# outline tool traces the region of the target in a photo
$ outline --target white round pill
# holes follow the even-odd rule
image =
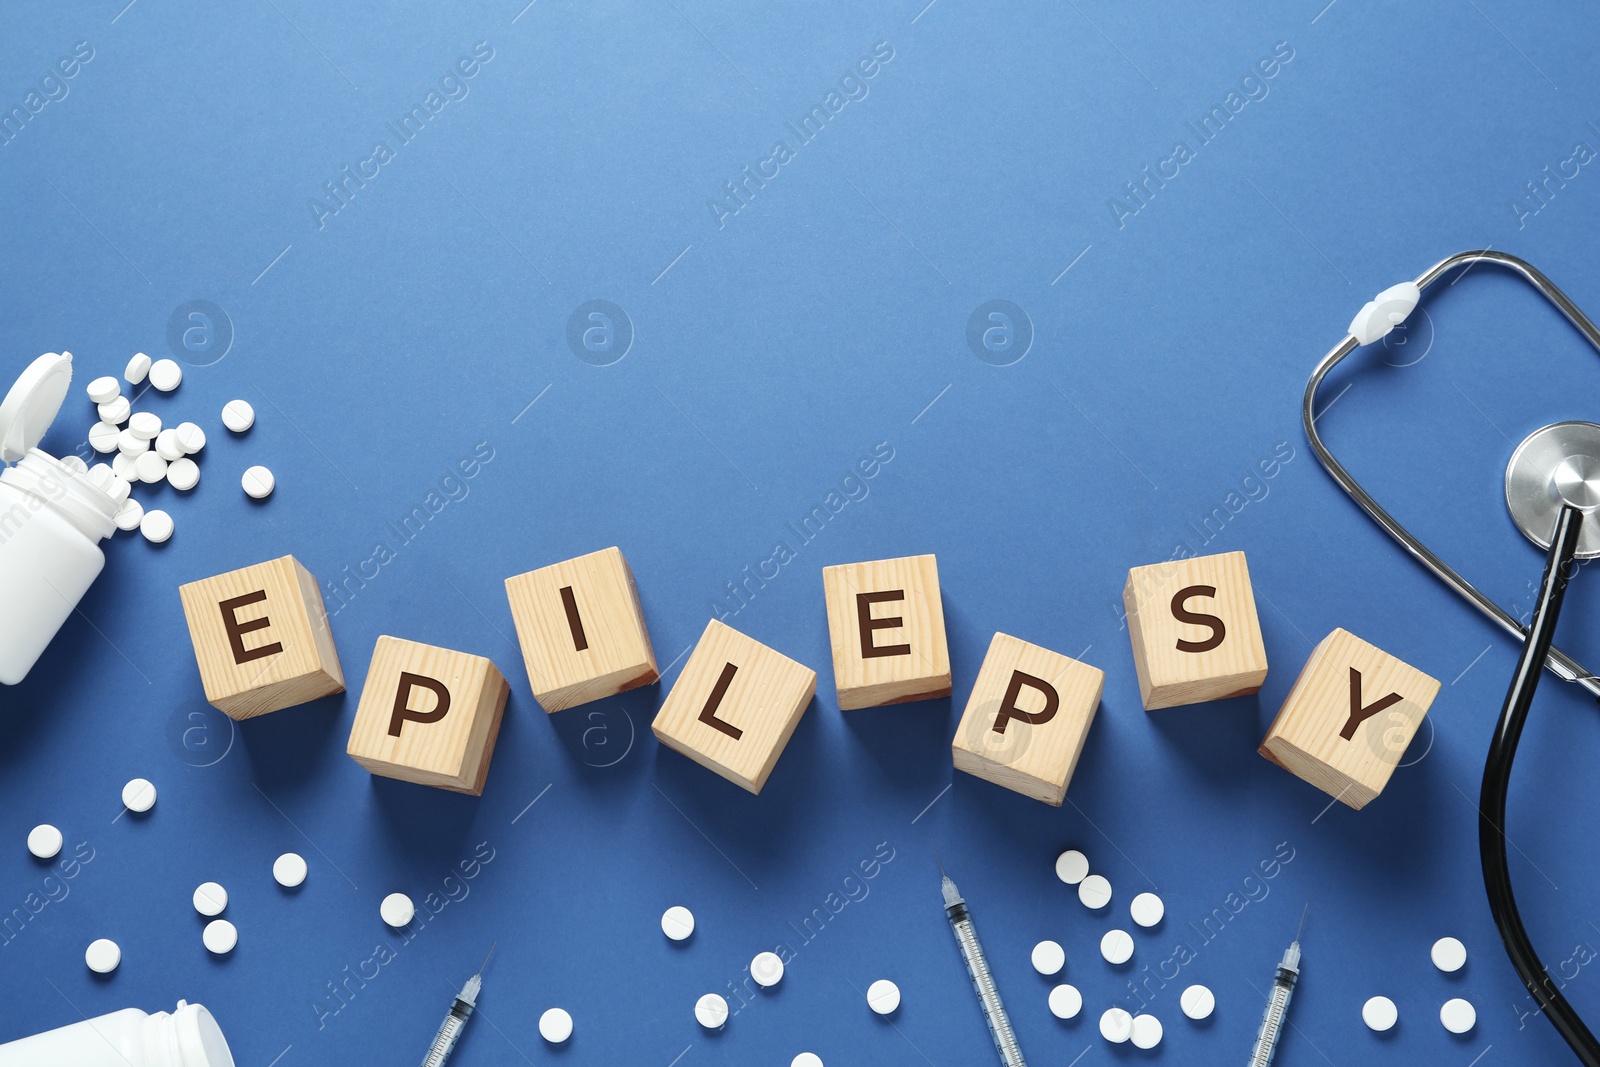
[[[145,513],[142,503],[130,497],[122,501],[114,517],[114,521],[118,528],[126,533],[139,529]],[[117,478],[117,484],[128,485],[123,481]]]
[[[76,455],[69,455],[59,460],[60,464],[65,468],[73,471],[79,474],[86,474],[88,470],[88,465],[83,459]]]
[[[121,948],[113,941],[101,938],[91,942],[85,953],[85,963],[91,971],[98,974],[109,974],[117,968],[121,959]]]
[[[274,862],[272,871],[275,881],[284,888],[294,888],[300,886],[306,879],[308,872],[307,862],[298,854],[290,852],[279,856]]]
[[[124,429],[119,432],[118,443],[118,450],[121,454],[136,458],[150,449],[150,441],[134,433],[132,429]]]
[[[88,440],[92,448],[98,453],[107,454],[117,451],[121,432],[117,426],[101,421],[95,423],[88,432]]]
[[[1124,964],[1133,956],[1134,944],[1132,936],[1124,930],[1114,929],[1105,934],[1101,939],[1100,950],[1103,958],[1109,963],[1116,965]]]
[[[184,457],[186,453],[175,428],[168,428],[160,431],[154,441],[155,451],[165,459],[171,462]]]
[[[1131,1040],[1135,1047],[1145,1050],[1153,1049],[1160,1044],[1163,1034],[1162,1024],[1154,1015],[1142,1014],[1133,1018],[1131,1026]]]
[[[166,478],[168,466],[168,462],[155,452],[147,451],[136,458],[135,469],[140,481],[146,484],[156,484]]]
[[[1164,902],[1154,893],[1144,892],[1135,896],[1130,904],[1130,916],[1139,927],[1150,928],[1157,926],[1164,918]]]
[[[53,859],[60,853],[63,843],[63,836],[59,829],[49,824],[40,824],[32,829],[27,838],[27,848],[36,859],[47,860]]]
[[[1085,907],[1095,910],[1106,907],[1112,899],[1112,886],[1104,876],[1092,874],[1082,879],[1078,885],[1079,900]]]
[[[1466,964],[1467,954],[1464,944],[1458,938],[1446,936],[1433,943],[1430,954],[1433,963],[1441,972],[1450,973],[1460,970]]]
[[[1200,1021],[1209,1018],[1215,1009],[1215,998],[1213,992],[1205,985],[1195,984],[1186,988],[1180,996],[1180,1006],[1184,1014],[1192,1020]]]
[[[1374,1032],[1385,1032],[1392,1028],[1398,1020],[1398,1009],[1390,998],[1381,995],[1372,997],[1365,1002],[1361,1012],[1364,1023]]]
[[[193,490],[200,480],[200,469],[194,461],[185,455],[167,465],[165,474],[167,482],[177,490],[184,491]]]
[[[1114,1007],[1105,1011],[1100,1018],[1099,1027],[1102,1037],[1109,1042],[1119,1044],[1127,1042],[1132,1034],[1133,1017],[1124,1009]]]
[[[1035,945],[1031,955],[1032,965],[1039,974],[1046,976],[1052,976],[1060,972],[1064,966],[1066,958],[1064,949],[1060,944],[1052,940],[1042,940]]]
[[[571,1016],[566,1010],[559,1008],[550,1008],[540,1015],[538,1026],[541,1037],[549,1042],[557,1044],[565,1042],[573,1033],[573,1021]]]
[[[272,494],[275,488],[275,478],[272,472],[264,466],[256,465],[248,468],[244,473],[241,480],[242,487],[247,495],[254,499],[264,499]]]
[[[168,513],[159,509],[147,511],[141,520],[140,527],[141,534],[151,543],[158,544],[168,541],[174,533],[174,522]]]
[[[226,428],[235,433],[244,433],[252,427],[255,420],[255,412],[252,405],[240,398],[227,402],[221,413],[222,420]]]
[[[131,404],[127,397],[118,396],[108,402],[97,405],[97,411],[101,420],[113,425],[120,426],[128,420],[131,410]]]
[[[874,1013],[885,1016],[892,1014],[898,1009],[901,1001],[901,994],[897,984],[884,978],[873,982],[869,987],[866,995],[869,1006]]]
[[[86,389],[89,399],[96,405],[108,403],[117,398],[121,392],[120,384],[115,377],[103,376],[90,381]]]
[[[727,1002],[722,996],[714,993],[706,993],[696,1003],[694,1009],[695,1018],[700,1025],[709,1030],[719,1030],[727,1021],[729,1014]]]
[[[115,475],[130,483],[138,481],[137,472],[135,466],[136,457],[127,455],[120,452],[112,458],[111,469]]]
[[[115,476],[112,467],[105,463],[97,463],[88,470],[88,477],[91,483],[104,491],[111,483],[111,479]]]
[[[1089,871],[1088,860],[1084,853],[1076,850],[1068,850],[1061,853],[1056,860],[1055,869],[1058,878],[1065,884],[1074,885],[1081,883]]]
[[[109,482],[104,488],[104,492],[120,505],[128,501],[131,493],[131,486],[128,481],[113,473]]]
[[[124,379],[134,386],[143,383],[148,376],[153,362],[149,356],[141,352],[134,355],[127,364],[124,373]]]
[[[764,951],[754,957],[749,968],[752,978],[760,985],[765,988],[776,986],[783,977],[785,968],[782,960],[777,954],[770,951]]]
[[[130,414],[128,429],[137,436],[146,440],[153,440],[159,435],[162,429],[162,422],[158,415],[151,412],[142,411]]]
[[[228,894],[223,886],[215,882],[206,882],[195,888],[192,899],[193,905],[197,913],[206,917],[215,917],[221,915],[226,909],[228,902]]]
[[[1070,984],[1061,984],[1054,987],[1049,994],[1048,1001],[1049,1010],[1057,1019],[1068,1020],[1075,1018],[1082,1009],[1082,997],[1080,991]]]
[[[794,1057],[791,1063],[790,1067],[825,1067],[820,1057],[813,1053],[809,1052],[802,1052]]]
[[[148,779],[136,778],[126,783],[122,790],[121,797],[123,805],[129,810],[136,813],[148,812],[157,801],[157,789]]]
[[[672,941],[683,941],[693,934],[695,923],[694,916],[688,908],[681,906],[672,906],[663,913],[660,922],[663,933]]]
[[[1476,1011],[1471,1003],[1462,998],[1453,998],[1442,1005],[1440,1012],[1440,1020],[1446,1030],[1453,1034],[1466,1034],[1472,1030],[1476,1021]]]
[[[170,392],[178,388],[184,378],[181,366],[173,360],[164,358],[153,363],[149,370],[148,376],[151,385],[156,389],[163,392]]]
[[[237,929],[230,921],[223,919],[215,919],[207,924],[202,933],[202,940],[205,948],[213,954],[222,955],[229,953],[236,947],[238,939]]]
[[[185,454],[190,455],[198,454],[206,445],[206,436],[202,428],[192,422],[182,422],[175,429],[178,440],[182,447]]]
[[[396,929],[404,928],[411,922],[415,914],[414,904],[407,894],[396,892],[385,897],[380,905],[380,915],[384,923]]]

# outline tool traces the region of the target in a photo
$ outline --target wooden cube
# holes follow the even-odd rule
[[[613,547],[505,579],[505,583],[516,630],[535,698],[550,713],[656,682],[659,675],[633,576],[619,548]]]
[[[488,658],[382,635],[378,640],[360,699],[346,752],[357,762],[374,774],[478,796],[482,793],[509,692],[508,683]]]
[[[1234,552],[1131,568],[1122,597],[1144,709],[1148,710],[1198,703],[1258,692],[1269,669],[1244,552]]]
[[[243,720],[341,692],[346,687],[318,582],[292,555],[180,586],[179,592],[207,701],[233,719]]]
[[[1002,633],[994,634],[952,745],[955,768],[1055,806],[1061,806],[1100,701],[1104,684],[1103,670]]]
[[[1358,811],[1381,793],[1441,687],[1437,680],[1342,629],[1336,629],[1317,645],[1260,746],[1261,755]]]
[[[714,619],[708,625],[651,726],[659,741],[751,792],[759,794],[815,692],[816,672]]]
[[[951,674],[935,556],[930,554],[823,568],[823,580],[839,708],[856,709],[950,695]]]

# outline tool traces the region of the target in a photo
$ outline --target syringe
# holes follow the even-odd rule
[[[1298,979],[1301,956],[1299,937],[1303,929],[1305,914],[1303,910],[1300,928],[1281,960],[1276,972],[1267,1005],[1248,1067],[1269,1067],[1275,1055],[1291,998]]]
[[[482,972],[494,950],[496,942],[491,947],[477,973],[470,977],[456,996],[420,1067],[443,1067],[451,1055],[468,1018],[473,1014],[477,997],[481,989]]]
[[[973,925],[968,908],[953,882],[944,872],[940,862],[941,890],[947,915],[1002,1063],[1006,1067],[1026,1067],[1018,1042],[1013,1032]]]

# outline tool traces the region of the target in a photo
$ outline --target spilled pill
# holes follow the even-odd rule
[[[1104,876],[1091,874],[1082,879],[1078,886],[1080,902],[1086,907],[1095,910],[1106,907],[1112,899],[1112,886]]]
[[[154,447],[157,453],[170,462],[174,461],[183,457],[187,454],[180,440],[177,430],[173,428],[168,428],[160,431],[154,441]]]
[[[1054,987],[1048,997],[1048,1005],[1052,1015],[1061,1020],[1069,1020],[1075,1018],[1082,1009],[1082,997],[1080,991],[1070,984],[1062,984]]]
[[[197,464],[187,456],[183,456],[167,465],[165,473],[166,479],[175,489],[182,491],[192,490],[198,483],[200,479],[200,470]]]
[[[1032,950],[1031,958],[1033,966],[1038,973],[1045,976],[1052,976],[1060,972],[1064,966],[1066,957],[1063,947],[1053,940],[1044,940],[1037,943]]]
[[[1150,928],[1159,924],[1164,916],[1164,904],[1158,896],[1149,892],[1144,892],[1135,896],[1130,904],[1130,916],[1139,927]]]
[[[119,452],[111,460],[111,469],[115,475],[130,483],[138,481],[138,477],[135,466],[135,457]]]
[[[86,390],[90,400],[97,405],[109,403],[118,397],[121,392],[120,384],[115,377],[103,376],[90,381]]]
[[[120,426],[129,419],[131,408],[131,403],[126,397],[116,396],[112,400],[98,405],[97,410],[101,420],[114,425]]]
[[[118,427],[110,423],[102,421],[94,424],[88,432],[88,440],[92,448],[98,453],[107,454],[117,451],[121,432]]]
[[[182,367],[172,359],[162,359],[154,362],[151,367],[148,375],[150,383],[155,389],[164,392],[170,392],[178,388],[183,379]]]
[[[1089,872],[1089,863],[1084,853],[1076,850],[1068,850],[1061,853],[1056,860],[1055,869],[1058,878],[1065,884],[1076,885],[1082,882]]]
[[[216,919],[206,925],[202,933],[202,940],[205,948],[210,952],[217,955],[223,955],[230,952],[236,947],[238,939],[237,929],[230,921],[223,919]]]
[[[252,405],[240,398],[227,402],[221,413],[222,421],[227,429],[235,433],[244,433],[252,427],[255,420],[255,412]]]
[[[726,1000],[718,994],[709,993],[702,996],[696,1003],[694,1009],[695,1018],[700,1025],[709,1030],[719,1030],[726,1022],[729,1015],[729,1010]]]
[[[190,455],[198,454],[206,445],[206,436],[202,428],[193,422],[182,422],[176,428],[177,440],[181,445],[185,454]]]
[[[155,484],[165,479],[169,463],[158,454],[152,451],[147,451],[137,457],[135,461],[135,470],[140,481],[146,484]]]
[[[1453,1034],[1461,1035],[1470,1032],[1476,1024],[1476,1011],[1471,1003],[1462,998],[1453,998],[1442,1005],[1440,1012],[1441,1022],[1446,1030]]]
[[[661,929],[668,938],[674,941],[685,941],[694,932],[695,922],[693,914],[688,908],[681,906],[674,906],[667,909],[661,917]]]
[[[867,999],[870,1009],[877,1014],[885,1016],[892,1014],[898,1009],[901,1001],[900,990],[894,982],[886,979],[879,979],[871,984],[867,991]]]
[[[1100,950],[1103,958],[1109,963],[1116,965],[1124,964],[1133,956],[1134,944],[1131,934],[1117,928],[1106,933],[1101,939]]]
[[[823,1061],[816,1054],[809,1052],[801,1052],[793,1058],[789,1067],[824,1067]]]
[[[1184,1014],[1192,1020],[1200,1021],[1209,1018],[1215,1007],[1215,997],[1211,990],[1203,985],[1195,984],[1186,988],[1180,996],[1180,1006]]]
[[[131,414],[128,423],[128,430],[140,438],[147,440],[152,440],[158,436],[162,429],[162,423],[160,417],[151,412],[140,411]]]
[[[1131,1026],[1131,1039],[1136,1048],[1146,1050],[1153,1049],[1160,1044],[1163,1034],[1163,1026],[1155,1016],[1148,1014],[1142,1014],[1133,1018]]]
[[[126,532],[131,532],[140,528],[145,513],[142,504],[138,501],[130,497],[122,500],[114,517],[114,521],[119,530]],[[126,486],[127,482],[117,479],[116,484],[120,486]]]
[[[1374,1032],[1386,1032],[1394,1026],[1398,1019],[1398,1009],[1390,998],[1381,995],[1372,997],[1365,1002],[1361,1012],[1364,1023]]]
[[[204,882],[193,891],[192,903],[197,913],[206,917],[215,917],[221,915],[226,909],[228,902],[228,895],[225,888],[216,882]]]
[[[129,781],[122,789],[121,797],[123,805],[129,810],[136,813],[149,812],[157,800],[157,789],[148,779],[136,778]]]
[[[40,824],[32,829],[27,838],[27,846],[31,854],[37,859],[48,860],[55,858],[60,852],[63,844],[63,836],[59,829],[49,824]]]
[[[407,894],[396,892],[385,897],[380,905],[380,916],[388,926],[398,929],[403,928],[411,922],[415,914],[414,904]]]
[[[1430,955],[1432,962],[1441,972],[1452,973],[1461,969],[1466,964],[1467,954],[1465,946],[1458,938],[1446,936],[1436,941],[1431,948]]]
[[[750,973],[753,979],[764,988],[776,986],[783,978],[785,968],[782,959],[775,953],[766,950],[753,958],[750,967]]]
[[[149,356],[141,352],[134,355],[127,364],[124,373],[125,380],[134,386],[143,383],[148,376],[153,362]]]
[[[147,511],[144,515],[139,526],[141,534],[150,542],[154,544],[160,544],[169,540],[174,532],[174,522],[168,513],[159,509]]]
[[[1124,1009],[1114,1007],[1105,1011],[1100,1018],[1099,1027],[1102,1037],[1109,1042],[1119,1044],[1127,1042],[1132,1035],[1133,1017]]]
[[[113,941],[103,938],[92,941],[85,951],[85,963],[91,971],[98,974],[109,974],[117,968],[121,959],[121,948]]]
[[[135,458],[149,450],[150,446],[149,440],[140,436],[130,428],[120,430],[117,445],[120,454]]]
[[[272,494],[275,488],[275,477],[269,469],[263,466],[256,465],[248,468],[244,473],[241,480],[242,487],[246,494],[253,499],[264,499]]]
[[[284,888],[296,888],[304,882],[308,873],[307,863],[300,855],[291,852],[283,854],[275,860],[272,870],[275,881]]]
[[[550,1008],[540,1016],[538,1027],[541,1037],[549,1042],[557,1044],[565,1042],[573,1033],[573,1021],[571,1016],[566,1010],[559,1008]]]

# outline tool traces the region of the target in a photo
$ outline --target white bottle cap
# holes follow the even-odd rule
[[[71,353],[46,353],[35,360],[23,371],[0,404],[0,460],[7,464],[16,463],[40,442],[59,411],[70,387],[72,372]]]

